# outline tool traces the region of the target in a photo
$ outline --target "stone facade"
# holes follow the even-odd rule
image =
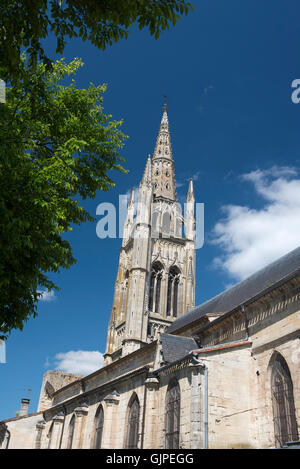
[[[176,227],[176,220],[171,218],[168,235],[164,237],[163,216],[168,208],[176,206],[176,192],[173,161],[167,115],[165,107],[153,159],[148,160],[139,190],[140,207],[134,220],[134,193],[130,198],[112,310],[107,337],[106,360],[104,367],[89,376],[83,377],[52,371],[45,373],[42,385],[38,413],[0,422],[0,448],[141,448],[182,448],[187,449],[216,448],[272,448],[281,446],[291,440],[299,440],[300,427],[300,346],[300,248],[206,303],[194,309],[195,273],[193,185],[190,181],[185,218],[176,212],[185,228],[185,239]],[[153,223],[150,201],[155,201],[157,217]],[[175,281],[177,292],[174,296]]]

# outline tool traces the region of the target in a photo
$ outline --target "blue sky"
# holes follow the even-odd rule
[[[291,82],[300,76],[300,33],[299,22],[300,6],[298,1],[259,0],[212,0],[208,2],[194,0],[196,10],[156,41],[145,31],[134,30],[127,41],[122,41],[103,52],[84,42],[71,40],[64,53],[67,60],[80,56],[86,65],[78,72],[76,80],[79,87],[87,87],[90,82],[97,84],[108,83],[108,88],[104,100],[104,109],[116,119],[124,118],[123,131],[130,136],[122,153],[129,175],[113,174],[117,186],[109,193],[98,193],[97,198],[85,202],[85,207],[95,216],[97,204],[104,202],[118,203],[118,196],[139,183],[148,153],[152,154],[162,112],[163,94],[168,94],[168,109],[179,196],[186,196],[188,178],[194,176],[196,201],[205,203],[205,245],[197,253],[197,305],[281,255],[299,245],[300,183],[299,169],[300,153],[300,106],[291,102]],[[27,397],[27,389],[32,388],[30,412],[36,411],[43,372],[59,366],[71,369],[75,355],[64,355],[71,351],[104,352],[107,326],[111,308],[121,239],[100,240],[96,235],[96,223],[86,223],[68,235],[78,262],[74,267],[55,276],[55,281],[62,289],[47,301],[41,301],[38,308],[38,317],[27,322],[22,332],[14,331],[6,344],[7,364],[1,364],[0,419],[12,417],[19,409],[21,397]],[[49,37],[45,43],[50,57],[55,58],[55,41]],[[87,355],[81,353],[77,358],[84,361]],[[91,364],[98,356],[89,354]]]

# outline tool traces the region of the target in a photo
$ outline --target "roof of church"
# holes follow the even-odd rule
[[[300,273],[300,247],[290,252],[249,277],[190,311],[173,322],[166,332],[172,333],[192,323],[196,320],[209,313],[226,313],[231,311],[243,304],[245,304],[266,291],[276,287],[276,285],[285,281],[299,273]]]
[[[170,363],[179,360],[187,355],[190,351],[198,348],[196,341],[192,338],[187,337],[183,337],[161,333],[160,338],[162,345],[162,351],[163,357],[162,357],[164,361]]]

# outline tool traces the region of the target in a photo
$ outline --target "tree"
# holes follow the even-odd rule
[[[0,268],[0,337],[5,339],[13,328],[22,329],[24,322],[31,316],[36,316],[36,308],[40,287],[50,290],[59,288],[49,279],[48,272],[56,272],[61,268],[68,268],[75,262],[70,244],[61,236],[72,229],[72,224],[79,224],[92,219],[79,203],[75,196],[79,195],[82,199],[95,197],[97,190],[107,190],[114,184],[107,172],[111,170],[125,171],[121,164],[122,160],[119,154],[126,137],[120,130],[121,122],[111,120],[111,116],[103,113],[103,97],[106,87],[90,85],[88,89],[78,89],[72,76],[84,64],[77,58],[67,65],[63,59],[53,64],[49,71],[43,63],[26,68],[21,79],[8,89],[6,104],[0,106],[0,215],[1,219],[0,242],[1,255]],[[71,85],[61,84],[69,77]]]
[[[0,5],[0,78],[7,82],[7,99],[5,105],[0,104],[0,211],[1,221],[0,244],[1,251],[0,270],[0,338],[6,338],[13,328],[22,328],[25,320],[36,315],[36,304],[40,295],[39,288],[53,289],[58,288],[49,278],[48,272],[56,272],[61,268],[68,268],[75,262],[70,244],[61,237],[74,224],[79,224],[92,219],[79,204],[75,197],[95,197],[97,190],[107,190],[114,184],[106,172],[112,169],[124,171],[119,153],[126,137],[120,130],[121,122],[112,121],[111,116],[103,114],[102,103],[105,86],[96,87],[91,85],[88,90],[77,90],[74,80],[68,87],[60,84],[65,77],[73,75],[82,64],[78,58],[67,65],[63,60],[53,63],[44,51],[43,40],[51,33],[57,37],[57,53],[62,53],[68,39],[75,37],[90,41],[101,50],[122,38],[127,38],[133,24],[137,23],[140,29],[145,28],[156,38],[171,24],[175,25],[183,14],[187,14],[192,7],[186,0],[23,0],[1,0]],[[20,54],[25,51],[27,60]]]
[[[20,64],[20,53],[24,48],[31,61],[35,62],[40,59],[49,66],[50,62],[42,45],[42,41],[51,32],[57,36],[57,53],[62,53],[68,38],[78,37],[84,40],[90,40],[96,47],[103,49],[122,38],[127,38],[133,24],[137,23],[140,29],[148,28],[151,35],[158,39],[161,32],[168,28],[171,22],[174,26],[182,14],[187,14],[193,8],[191,4],[185,0],[25,0],[21,2],[17,0],[2,0],[0,6],[0,76],[5,80],[18,75]]]

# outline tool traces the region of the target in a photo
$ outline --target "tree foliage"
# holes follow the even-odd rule
[[[68,268],[75,262],[70,244],[62,237],[73,226],[92,219],[79,203],[78,198],[95,197],[97,190],[107,190],[114,184],[107,173],[112,170],[124,171],[119,153],[126,137],[120,130],[121,122],[111,121],[111,116],[103,113],[103,97],[106,87],[91,85],[87,90],[77,89],[74,80],[67,86],[62,84],[65,79],[73,76],[82,63],[77,59],[67,65],[63,59],[53,64],[44,49],[44,40],[50,34],[55,34],[57,41],[56,52],[61,54],[68,40],[74,37],[88,40],[101,50],[122,38],[126,38],[135,22],[140,29],[147,28],[152,36],[158,38],[161,32],[173,25],[193,7],[185,0],[0,0],[0,77],[7,85],[6,104],[0,103],[0,215],[1,219],[0,242],[0,338],[6,338],[13,328],[22,329],[25,320],[36,315],[36,307],[41,288],[49,290],[59,288],[50,280],[49,272],[56,272],[63,268]],[[25,51],[27,60],[21,55]]]
[[[122,38],[127,38],[133,24],[137,22],[139,29],[148,28],[151,35],[158,39],[161,32],[168,28],[171,24],[175,25],[183,14],[187,14],[193,8],[189,1],[183,0],[22,0],[2,0],[0,4],[0,75],[5,81],[10,76],[17,76],[20,65],[20,53],[24,48],[32,62],[41,59],[49,65],[49,60],[44,50],[42,42],[51,31],[57,38],[56,53],[62,53],[69,38],[76,37],[91,41],[96,47],[103,49]],[[9,73],[8,77],[4,73]]]
[[[27,72],[7,92],[6,105],[0,105],[0,214],[1,221],[0,242],[1,255],[0,266],[0,337],[5,338],[13,328],[22,329],[24,321],[31,315],[36,316],[36,306],[41,287],[49,290],[58,288],[49,278],[49,272],[56,272],[61,268],[68,268],[75,262],[70,244],[63,238],[63,234],[71,230],[72,226],[92,219],[80,204],[78,198],[95,197],[97,190],[107,190],[114,184],[108,174],[110,170],[124,171],[119,153],[126,137],[120,130],[121,121],[112,121],[110,115],[103,113],[103,95],[107,87],[90,85],[88,89],[78,89],[72,77],[82,64],[78,58],[67,64],[63,59],[53,64],[49,71],[43,63],[23,69]],[[61,84],[69,78],[70,85]]]

